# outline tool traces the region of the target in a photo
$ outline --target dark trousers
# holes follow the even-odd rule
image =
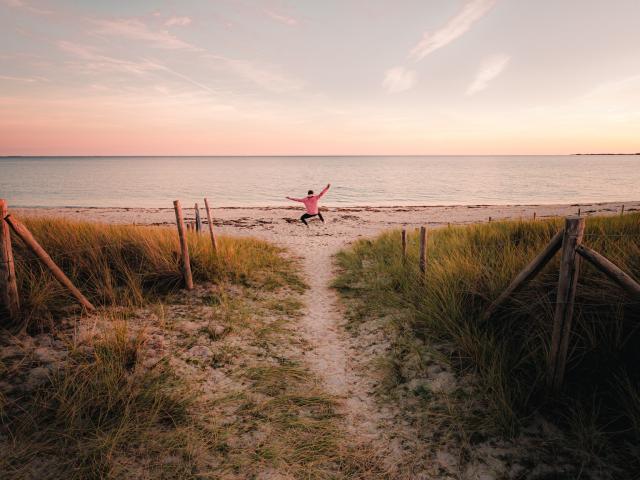
[[[306,220],[313,217],[318,216],[320,220],[324,223],[324,220],[322,215],[320,212],[316,214],[310,214],[306,213],[301,216],[300,219],[307,227],[308,225],[308,224]]]

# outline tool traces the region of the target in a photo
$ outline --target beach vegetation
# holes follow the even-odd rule
[[[536,256],[563,226],[562,218],[539,221],[502,221],[483,224],[429,230],[426,275],[418,270],[418,232],[409,232],[406,261],[402,256],[400,230],[391,230],[373,239],[362,239],[336,255],[341,271],[334,285],[346,298],[352,331],[357,334],[357,326],[371,319],[383,319],[394,336],[393,346],[384,360],[387,366],[386,385],[396,385],[424,376],[434,358],[443,359],[461,376],[471,374],[477,379],[473,407],[449,416],[449,422],[462,422],[461,436],[479,441],[494,433],[512,439],[541,418],[561,431],[561,447],[572,450],[576,464],[574,473],[587,466],[618,476],[640,471],[638,451],[640,444],[640,303],[586,262],[581,263],[565,381],[560,395],[552,395],[547,387],[547,369],[558,278],[559,258],[558,254],[535,279],[498,309],[489,319],[482,315],[522,268]],[[587,218],[584,244],[601,253],[634,278],[640,280],[640,214]],[[449,399],[468,397],[468,389],[448,394]],[[434,392],[419,392],[423,398]]]

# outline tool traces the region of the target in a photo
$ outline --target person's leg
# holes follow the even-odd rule
[[[323,222],[321,223],[324,223],[324,219],[321,213],[319,212],[318,211],[318,215],[319,219]]]
[[[306,213],[300,217],[300,219],[308,228],[309,226],[307,222],[306,219],[311,217],[312,216]]]

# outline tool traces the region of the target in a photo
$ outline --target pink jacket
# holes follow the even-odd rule
[[[321,197],[327,192],[330,187],[329,185],[323,189],[319,194],[315,195],[310,195],[306,197],[302,198],[296,198],[286,197],[289,199],[298,202],[304,203],[307,213],[313,215],[318,214],[318,202]]]

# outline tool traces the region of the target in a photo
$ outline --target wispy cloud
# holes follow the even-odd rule
[[[198,81],[155,60],[144,58],[137,60],[129,60],[117,58],[102,54],[96,48],[67,41],[60,41],[57,46],[62,50],[79,58],[84,61],[80,64],[76,65],[82,73],[96,73],[100,74],[116,72],[133,74],[139,76],[147,74],[151,72],[164,72],[189,84],[209,93],[217,93],[214,89],[203,83]]]
[[[47,81],[41,78],[27,77],[10,76],[6,75],[0,75],[0,80],[16,82],[25,83],[33,83],[41,81]]]
[[[294,26],[298,24],[298,20],[297,19],[293,17],[280,14],[270,10],[265,10],[265,13],[271,18],[279,22],[290,26]]]
[[[121,59],[102,54],[99,50],[93,47],[68,41],[59,41],[57,44],[61,50],[84,61],[79,64],[74,64],[84,73],[95,73],[116,72],[131,73],[137,75],[141,75],[147,72],[161,69],[158,65],[147,60],[137,61],[133,61]]]
[[[469,86],[466,92],[467,95],[473,95],[483,90],[488,86],[489,82],[499,76],[506,68],[510,60],[510,56],[505,54],[496,54],[484,60],[476,74],[476,75],[473,81]]]
[[[385,77],[382,83],[383,87],[390,93],[396,93],[408,90],[413,87],[416,81],[416,73],[403,67],[395,67],[387,70],[385,73]]]
[[[186,16],[174,16],[166,20],[164,24],[167,26],[186,26],[192,23],[192,19],[190,17]]]
[[[414,47],[410,53],[410,58],[416,61],[420,60],[435,51],[447,45],[463,35],[479,20],[489,12],[498,0],[467,0],[460,11],[453,17],[442,27],[432,32],[426,32],[423,36],[422,40]]]
[[[285,93],[300,90],[303,86],[302,82],[298,79],[292,78],[270,67],[256,64],[246,60],[235,59],[217,55],[208,55],[207,57],[220,63],[227,69],[238,76],[263,88],[268,91],[276,93]]]
[[[12,8],[20,8],[36,14],[43,15],[47,15],[52,13],[52,11],[35,7],[28,3],[23,0],[1,0],[1,2],[8,6]]]
[[[120,19],[116,20],[93,20],[97,27],[95,33],[111,36],[124,38],[146,42],[153,47],[163,49],[171,49],[200,50],[188,43],[181,40],[167,31],[161,30],[153,30],[147,25],[141,21],[136,19]]]

